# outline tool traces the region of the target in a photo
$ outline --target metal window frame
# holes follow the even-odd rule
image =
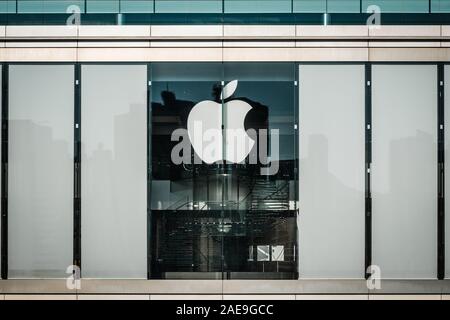
[[[438,70],[437,84],[438,106],[437,132],[438,142],[438,173],[437,171],[438,178],[437,183],[438,181],[437,218],[437,278],[442,281],[445,277],[445,228],[446,230],[445,221],[445,124],[445,99],[444,92],[445,76],[444,63],[437,64]]]
[[[371,275],[368,270],[372,264],[372,207],[371,184],[371,174],[372,152],[372,65],[368,62],[365,66],[365,272],[365,278],[368,279]]]
[[[8,279],[8,144],[9,122],[8,124],[9,116],[9,64],[3,63],[1,72],[2,74],[2,78],[1,117],[2,129],[1,142],[1,188],[1,239],[1,279]]]

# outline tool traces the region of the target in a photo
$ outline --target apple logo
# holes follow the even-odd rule
[[[205,163],[210,164],[222,160],[233,163],[242,163],[254,147],[255,141],[249,136],[245,130],[244,123],[246,115],[252,108],[247,102],[239,100],[234,100],[223,103],[223,109],[221,103],[209,100],[198,102],[189,113],[187,124],[188,135],[195,152]],[[236,89],[238,84],[238,80],[233,80],[224,87],[221,94],[221,100],[224,101],[232,96]],[[225,141],[225,150],[222,149]]]

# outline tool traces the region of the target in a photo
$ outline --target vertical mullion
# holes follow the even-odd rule
[[[445,153],[445,139],[444,132],[445,134],[444,119],[444,65],[439,63],[438,68],[438,114],[438,130],[437,134],[438,138],[438,170],[437,174],[438,188],[437,210],[438,217],[437,221],[438,233],[437,239],[438,243],[437,254],[438,259],[437,264],[437,278],[441,280],[445,278],[445,174],[445,163],[444,159]]]
[[[299,82],[300,64],[294,63],[294,120],[295,118],[294,127],[294,181],[294,206],[296,213],[296,240],[293,254],[297,272],[296,273],[296,278],[298,279],[300,275],[300,265],[298,259],[294,258],[299,254],[294,250],[299,250],[299,226],[298,222],[299,216],[299,208],[298,204],[300,195],[299,194],[299,165],[300,153],[299,149],[300,143],[300,138],[299,134],[300,122],[299,116],[300,112],[300,97],[299,88],[300,84]]]
[[[372,208],[371,185],[371,171],[370,173],[372,158],[372,86],[372,68],[371,64],[366,64],[365,69],[365,278],[370,278],[370,274],[367,269],[372,265]]]
[[[151,64],[147,64],[147,279],[151,279],[152,270],[151,266],[152,266],[152,223],[151,200],[152,171],[152,119],[151,96]]]
[[[75,66],[75,81],[74,88],[75,92],[74,111],[74,181],[74,223],[73,262],[74,266],[78,266],[81,271],[81,65],[77,63]]]
[[[2,125],[1,130],[1,174],[1,279],[8,279],[8,131],[9,109],[8,103],[9,101],[8,95],[9,79],[8,72],[9,74],[9,66],[6,64],[2,64],[2,92],[1,121]]]

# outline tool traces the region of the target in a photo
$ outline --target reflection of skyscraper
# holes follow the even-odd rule
[[[220,164],[198,164],[187,167],[172,165],[169,156],[174,143],[170,140],[172,131],[178,128],[186,128],[186,121],[190,111],[196,103],[206,100],[212,100],[220,103],[221,84],[211,83],[208,91],[203,91],[206,84],[200,82],[198,90],[203,93],[212,93],[212,97],[189,100],[179,98],[194,97],[197,83],[186,82],[181,84],[176,83],[169,86],[153,83],[154,94],[156,102],[152,102],[152,134],[153,190],[159,189],[151,193],[162,199],[171,199],[172,203],[167,206],[160,206],[152,200],[153,243],[158,243],[158,247],[152,247],[155,254],[152,263],[154,272],[152,276],[168,278],[175,277],[218,277],[212,273],[223,271],[238,272],[266,272],[265,277],[282,277],[289,278],[295,274],[295,262],[293,256],[296,228],[289,213],[281,219],[278,212],[269,210],[272,208],[288,208],[289,184],[282,185],[265,179],[260,179],[255,187],[259,172],[253,165]],[[276,276],[266,273],[279,271],[273,261],[266,261],[264,267],[257,261],[249,264],[247,257],[249,243],[254,245],[276,243],[286,248],[286,261],[278,263],[287,274]],[[241,100],[250,105],[251,109],[246,116],[244,125],[246,129],[260,130],[269,128],[269,107],[244,95],[238,97],[234,96],[224,101]],[[166,190],[170,195],[161,197],[160,190]],[[265,206],[256,206],[257,202],[271,202]],[[164,172],[164,165],[171,169]],[[206,273],[195,275],[190,272]],[[166,181],[171,185],[166,189]],[[162,91],[155,91],[160,86]],[[185,276],[180,272],[188,272]],[[280,193],[279,197],[273,193]]]
[[[9,166],[8,170],[9,188],[8,200],[9,228],[12,232],[9,243],[9,268],[11,277],[33,277],[64,276],[64,269],[71,263],[72,223],[73,217],[72,212],[73,150],[73,140],[54,140],[53,127],[46,125],[40,125],[34,121],[9,119]]]
[[[142,125],[135,125],[146,121],[147,110],[147,106],[143,104],[130,104],[129,113],[120,114],[114,115],[114,146],[112,172],[114,172],[114,185],[126,185],[126,188],[119,187],[120,192],[126,198],[132,198],[136,196],[140,199],[146,199],[147,197],[145,190],[147,186],[142,183],[147,179],[140,176],[142,172],[147,171],[147,149],[143,148],[142,141],[147,141],[146,137],[147,133]],[[127,203],[119,203],[122,207],[123,213],[127,211]],[[129,137],[141,137],[145,137],[136,141]],[[132,161],[132,165],[130,167],[130,161]],[[112,194],[118,194],[117,191]],[[127,167],[127,170],[122,169]]]

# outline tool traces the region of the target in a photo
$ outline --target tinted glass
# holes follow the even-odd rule
[[[225,0],[224,5],[224,9],[225,13],[251,13],[255,12],[264,13],[287,13],[292,11],[292,4],[291,0]]]
[[[63,13],[72,12],[73,5],[80,8],[80,13],[84,11],[84,0],[18,0],[17,5],[17,11],[20,13]],[[13,9],[11,4],[9,8],[15,10],[15,3]]]
[[[393,13],[397,12],[414,13],[418,13],[429,12],[429,0],[363,0],[363,12],[367,12],[367,6],[375,5],[379,7],[382,13]]]
[[[296,276],[295,248],[296,244],[295,199],[295,117],[294,64],[168,64],[153,64],[152,75],[152,240],[152,278],[291,278]],[[248,129],[265,130],[261,137],[247,134]],[[274,171],[269,175],[262,175],[269,159]],[[258,144],[260,140],[269,147],[261,147],[262,155],[258,156]],[[273,135],[266,135],[270,129],[278,131]],[[186,149],[181,148],[183,140],[188,142]],[[197,127],[202,139],[197,139]]]
[[[209,104],[212,111],[211,116],[217,118],[221,111],[221,104],[217,94],[222,73],[221,64],[167,63],[157,63],[152,65],[152,132],[151,149],[152,173],[151,178],[152,252],[152,278],[194,278],[198,277],[215,278],[222,278],[222,235],[220,231],[220,209],[222,189],[221,180],[215,175],[220,166],[199,161],[194,162],[194,154],[187,131],[189,115],[195,105],[201,102]],[[184,144],[185,149],[176,149]],[[219,219],[215,218],[219,213]]]
[[[155,12],[158,13],[222,13],[222,0],[155,0]]]
[[[226,90],[231,95],[224,100],[224,115],[233,114],[233,110],[248,109],[240,123],[238,117],[230,115],[225,124],[228,128],[236,129],[241,125],[255,142],[248,157],[242,162],[236,164],[230,163],[227,167],[225,190],[226,199],[232,199],[237,202],[237,208],[233,208],[233,202],[224,207],[224,224],[228,226],[228,231],[224,236],[224,251],[225,263],[224,270],[230,273],[231,277],[250,278],[296,278],[297,267],[296,187],[296,143],[295,68],[294,64],[285,63],[226,63],[224,67],[225,86],[235,83],[235,91]],[[227,153],[236,149],[239,154],[242,150],[232,143],[234,138],[230,132],[226,147]],[[248,256],[246,248],[251,248],[252,256]]]

